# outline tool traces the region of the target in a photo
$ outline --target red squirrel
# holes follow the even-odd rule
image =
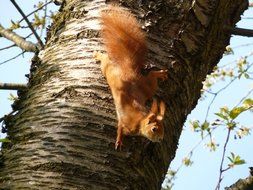
[[[163,121],[166,107],[162,100],[158,106],[157,100],[153,99],[153,100],[150,110],[145,109],[147,101],[152,99],[158,87],[158,79],[167,80],[167,70],[151,71],[145,76],[141,72],[144,68],[146,64],[146,56],[147,48],[145,35],[135,17],[129,12],[119,6],[111,5],[101,12],[101,17],[102,25],[101,34],[105,47],[107,53],[94,52],[94,58],[101,62],[101,69],[110,87],[114,101],[118,120],[117,133],[117,137],[115,145],[115,149],[121,148],[123,135],[138,135],[143,136],[154,142],[159,142],[163,139],[164,131]]]

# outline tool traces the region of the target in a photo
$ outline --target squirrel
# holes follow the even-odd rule
[[[156,71],[152,70],[146,75],[142,74],[142,70],[145,68],[147,47],[146,43],[145,34],[142,30],[136,18],[128,11],[116,5],[111,5],[106,9],[101,12],[101,19],[102,23],[101,36],[105,46],[106,53],[96,52],[93,55],[96,60],[101,62],[101,70],[107,81],[111,90],[115,105],[118,120],[117,133],[117,137],[115,145],[115,149],[121,148],[123,135],[138,135],[143,136],[154,142],[159,142],[163,139],[164,131],[163,121],[166,108],[165,103],[161,100],[159,106],[156,99],[153,98],[158,87],[158,79],[167,80],[167,70],[160,70]],[[146,109],[147,100],[153,100],[150,110]]]

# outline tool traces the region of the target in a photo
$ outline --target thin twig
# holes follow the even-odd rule
[[[12,83],[0,83],[0,89],[7,90],[23,90],[27,88],[27,85],[26,84]]]
[[[45,4],[43,5],[46,5],[42,7],[46,7],[44,9],[44,18],[46,18],[47,14],[47,4],[48,4],[47,0],[45,0]],[[43,33],[44,30],[47,23],[47,19],[45,19],[45,23],[42,27],[41,29],[40,38],[42,37]]]
[[[24,20],[25,17],[27,18],[32,15],[36,12],[40,10],[49,4],[52,3],[52,0],[50,0],[50,1],[46,3],[40,7],[36,9],[30,13],[28,14],[24,17],[20,20],[17,22],[20,23]]]
[[[222,169],[222,172],[226,172],[228,170],[232,168],[230,167],[226,167],[228,168]]]
[[[17,111],[12,110],[14,111],[12,111],[8,114],[3,116],[3,117],[0,118],[0,123],[5,120],[5,118],[11,115]]]
[[[232,47],[232,49],[236,49],[237,48],[249,46],[253,45],[253,43],[246,43],[248,44],[244,44]]]
[[[238,107],[243,101],[244,100],[253,92],[253,88],[249,91],[248,92],[238,103],[235,107]]]
[[[1,48],[0,47],[0,51],[8,49],[14,47],[16,47],[16,44],[13,44],[5,47]]]
[[[206,121],[209,114],[210,109],[212,105],[218,94],[217,93],[213,93],[214,96],[213,97],[210,103],[209,103],[205,117],[205,121]]]
[[[223,150],[221,163],[220,166],[220,172],[218,182],[216,187],[215,190],[220,190],[220,184],[223,178],[222,177],[223,172],[228,170],[229,169],[223,170],[223,165],[225,157],[227,145],[230,137],[231,130],[232,129],[228,128],[228,131],[225,143],[224,144]]]
[[[206,121],[209,114],[210,109],[214,101],[217,97],[219,93],[223,91],[231,85],[238,77],[239,76],[235,77],[229,82],[229,83],[219,90],[216,92],[211,94],[215,95],[213,97],[213,98],[208,106],[205,118]],[[209,91],[208,93],[210,93]]]
[[[242,17],[242,19],[253,19],[253,17]]]
[[[1,65],[15,59],[21,55],[22,55],[26,52],[24,51],[21,52],[21,53],[11,58],[0,63],[0,65]]]
[[[16,0],[10,0],[14,6],[15,6],[18,11],[22,16],[28,25],[31,30],[35,36],[40,46],[43,47],[44,45],[40,38],[33,27],[31,23],[26,16],[22,10],[15,1]]]

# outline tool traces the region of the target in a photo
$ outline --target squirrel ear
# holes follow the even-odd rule
[[[148,120],[148,122],[153,121],[155,118],[155,114],[151,113],[150,113],[147,118]]]
[[[160,104],[159,110],[160,108],[160,114],[159,115],[163,118],[165,113],[166,107],[165,103],[163,102],[165,101],[161,101]]]
[[[151,112],[155,114],[156,115],[158,111],[158,109],[157,100],[155,99],[154,98],[152,104],[151,108]]]

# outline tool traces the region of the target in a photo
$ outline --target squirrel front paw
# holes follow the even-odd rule
[[[159,79],[160,77],[162,81],[163,79],[163,81],[168,79],[168,70],[160,70],[159,73],[160,71],[159,75]]]
[[[96,51],[93,52],[93,57],[95,60],[99,60],[99,58],[101,53]]]

